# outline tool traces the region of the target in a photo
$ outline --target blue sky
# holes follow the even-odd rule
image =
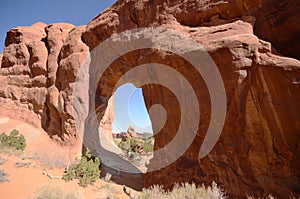
[[[146,110],[141,88],[137,88],[132,84],[128,83],[119,87],[116,91],[114,97],[114,117],[115,117],[113,125],[113,132],[127,131],[129,125],[135,127],[136,131],[142,133],[144,132],[153,133],[152,130],[151,122],[149,118],[147,110]]]
[[[115,0],[89,0],[85,1],[79,0],[51,0],[46,1],[30,0],[23,1],[21,0],[11,0],[7,1],[2,1],[0,8],[0,51],[3,50],[6,33],[9,29],[19,26],[28,26],[40,21],[49,24],[59,22],[67,22],[76,25],[85,25],[102,11],[115,2]],[[150,121],[144,103],[141,90],[136,88],[131,84],[126,84],[117,89],[114,103],[115,107],[115,120],[113,126],[113,132],[127,131],[128,126],[133,126],[140,132],[146,131],[147,132],[152,132],[151,122]],[[126,111],[126,114],[125,114],[121,111]]]

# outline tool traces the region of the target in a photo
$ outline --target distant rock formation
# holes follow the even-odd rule
[[[143,134],[136,132],[135,128],[133,126],[129,126],[127,130],[127,132],[113,133],[113,138],[120,138],[124,141],[128,138],[133,138],[144,139],[144,138]]]
[[[129,127],[127,131],[127,132],[130,136],[131,137],[137,137],[137,134],[134,127],[130,126]]]
[[[70,24],[62,23],[49,25],[37,23],[29,27],[18,27],[8,31],[3,52],[0,56],[1,61],[0,76],[0,112],[43,127],[50,136],[66,144],[77,138],[72,110],[72,91],[77,72],[87,53],[113,34],[140,27],[162,27],[175,30],[196,40],[208,52],[220,71],[225,86],[227,98],[227,116],[220,139],[208,156],[199,160],[198,153],[209,124],[211,114],[208,90],[201,77],[186,61],[171,54],[163,57],[158,53],[146,54],[148,50],[140,50],[122,56],[122,60],[117,60],[110,66],[110,70],[102,76],[102,84],[97,85],[101,101],[97,104],[98,116],[106,119],[99,125],[107,130],[113,120],[113,107],[109,106],[109,100],[113,93],[114,86],[122,75],[133,67],[149,62],[164,63],[177,70],[188,80],[195,90],[201,107],[201,120],[197,135],[192,145],[177,161],[158,171],[147,173],[144,177],[144,185],[161,184],[168,188],[173,186],[175,182],[194,182],[198,184],[216,182],[223,185],[228,194],[244,198],[246,193],[261,195],[272,194],[281,198],[287,198],[291,194],[300,195],[300,86],[299,82],[300,74],[300,37],[300,2],[293,0],[197,0],[172,1],[160,0],[152,1],[120,0],[93,19],[87,26],[76,27]],[[161,104],[169,114],[164,128],[155,135],[155,149],[161,148],[170,142],[177,130],[180,113],[176,99],[165,89],[156,85],[144,85],[142,89],[147,110],[155,103]]]

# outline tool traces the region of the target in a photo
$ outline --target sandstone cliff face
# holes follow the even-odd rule
[[[5,46],[1,63],[0,75],[1,81],[1,109],[10,109],[11,106],[16,108],[11,110],[11,115],[18,115],[25,120],[35,124],[39,123],[38,121],[43,114],[47,91],[46,87],[47,81],[47,68],[46,64],[48,55],[46,46],[42,39],[46,37],[46,34],[44,30],[46,24],[41,23],[37,23],[30,27],[21,27],[8,31],[5,43]],[[34,118],[27,118],[27,113],[31,112],[37,113]],[[15,109],[18,113],[14,113]]]
[[[21,119],[34,125],[43,127],[50,136],[64,144],[72,144],[77,137],[72,109],[72,101],[73,85],[76,80],[76,76],[79,68],[88,55],[88,47],[82,42],[81,37],[84,30],[85,26],[76,27],[72,24],[60,23],[48,25],[39,22],[29,27],[19,27],[9,30],[6,37],[4,50],[0,57],[1,62],[0,75],[0,100],[2,113],[13,118]],[[113,104],[109,103],[107,112],[101,123],[101,128],[105,131],[111,131],[111,125],[113,121]]]
[[[217,25],[231,22],[243,16],[250,15],[256,17],[257,21],[254,27],[255,34],[267,41],[272,43],[280,53],[299,59],[299,24],[300,13],[298,12],[300,5],[298,1],[286,0],[282,1],[278,0],[273,1],[269,0],[230,0],[226,1],[220,0],[197,0],[171,1],[158,0],[154,1],[117,1],[113,9],[109,9],[100,14],[90,22],[85,33],[85,40],[92,49],[103,40],[109,37],[112,33],[140,27],[146,27],[150,25],[159,25],[163,23],[167,23],[174,20],[185,26],[196,27]]]
[[[8,116],[22,119],[37,126],[41,126],[47,131],[50,136],[65,142],[71,141],[76,135],[72,118],[71,106],[72,84],[75,80],[77,70],[85,57],[89,48],[81,41],[81,36],[84,26],[76,27],[70,24],[62,23],[47,25],[43,23],[37,23],[29,27],[17,27],[7,32],[1,65],[0,74],[1,82],[1,107]]]
[[[30,27],[18,27],[8,32],[2,57],[0,72],[0,98],[1,110],[11,116],[42,126],[50,136],[70,144],[77,137],[72,111],[72,94],[77,72],[86,55],[99,44],[113,34],[140,27],[160,26],[178,31],[195,40],[205,48],[217,66],[224,82],[227,99],[227,115],[220,139],[208,156],[199,160],[198,154],[209,124],[211,114],[208,90],[200,75],[183,59],[175,55],[162,52],[149,52],[145,50],[134,51],[122,56],[113,63],[102,77],[101,82],[98,86],[99,98],[107,100],[99,100],[98,115],[103,119],[100,123],[101,129],[109,129],[113,116],[112,107],[108,100],[113,93],[114,86],[123,75],[132,68],[141,64],[153,62],[166,64],[180,72],[191,84],[196,92],[201,112],[201,119],[196,138],[188,149],[177,161],[158,171],[145,173],[143,185],[162,184],[168,188],[177,182],[211,183],[215,181],[222,185],[228,193],[236,196],[245,197],[245,193],[267,194],[272,193],[282,198],[287,198],[290,193],[300,194],[300,104],[300,62],[295,59],[279,56],[281,54],[299,59],[299,1],[286,0],[282,1],[260,0],[203,0],[165,1],[161,0],[149,1],[119,0],[113,6],[97,16],[86,26],[76,27],[65,23],[49,25],[38,23]],[[142,90],[148,110],[155,102],[163,105],[169,115],[165,125],[155,137],[155,148],[159,149],[169,143],[175,135],[180,119],[180,112],[177,101],[169,91],[157,85],[144,85]]]
[[[107,104],[107,106],[104,114],[102,118],[101,117],[100,126],[100,131],[108,138],[112,140],[113,139],[112,130],[112,124],[114,120],[114,97],[112,96],[109,100]]]
[[[265,1],[260,8],[255,14],[257,21],[254,27],[255,33],[260,38],[270,42],[281,54],[299,59],[300,59],[299,49],[300,43],[299,33],[300,33],[299,23],[300,13],[299,14],[300,7],[300,3],[296,1],[284,1],[276,0],[274,1]]]
[[[194,69],[190,68],[188,63],[174,55],[162,55],[144,50],[129,53],[113,63],[106,75],[102,76],[103,84],[99,85],[98,90],[103,97],[109,97],[113,87],[121,76],[135,66],[151,62],[167,64],[175,69],[185,76],[197,91],[197,97],[200,103],[201,117],[199,129],[193,143],[181,158],[167,167],[158,171],[147,173],[144,178],[144,185],[159,184],[170,187],[176,182],[184,182],[209,183],[214,180],[223,185],[229,194],[245,197],[245,193],[264,194],[272,193],[286,199],[290,193],[300,194],[300,160],[299,107],[298,101],[300,97],[299,86],[300,62],[295,59],[278,56],[278,52],[282,54],[298,58],[299,46],[293,45],[286,49],[287,43],[296,44],[300,41],[296,36],[299,31],[299,15],[295,8],[299,8],[299,2],[291,1],[276,2],[272,1],[220,1],[216,0],[200,1],[128,1],[119,1],[89,23],[83,35],[84,40],[92,51],[100,43],[113,34],[138,27],[161,26],[179,31],[193,38],[204,46],[218,67],[224,82],[227,98],[227,114],[225,124],[220,139],[212,151],[205,158],[199,159],[198,153],[207,130],[211,113],[209,97],[205,85]],[[159,149],[171,141],[177,131],[180,118],[180,109],[176,108],[179,104],[169,91],[157,85],[147,85],[142,87],[146,105],[148,109],[154,104],[158,103],[164,106],[169,116],[164,127],[155,137],[155,148]],[[269,40],[264,42],[259,37]],[[276,35],[282,35],[279,39]],[[276,45],[271,46],[270,42]]]

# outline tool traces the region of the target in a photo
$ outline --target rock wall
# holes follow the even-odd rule
[[[1,95],[1,107],[7,116],[24,120],[37,126],[43,127],[48,133],[52,137],[60,141],[64,144],[71,143],[76,136],[74,125],[72,118],[71,100],[72,94],[72,84],[75,80],[77,71],[82,61],[87,54],[88,48],[81,40],[81,35],[86,26],[75,27],[73,24],[61,23],[49,25],[40,22],[28,27],[19,27],[9,30],[6,37],[0,71],[1,85],[0,91]]]
[[[216,64],[222,76],[225,86],[227,98],[227,114],[225,124],[220,139],[212,151],[205,158],[199,159],[198,153],[207,130],[211,113],[209,97],[205,86],[195,70],[190,67],[188,63],[174,55],[156,53],[143,50],[126,54],[112,64],[108,72],[102,76],[102,83],[98,88],[99,94],[106,98],[110,96],[113,87],[124,73],[136,66],[151,62],[167,64],[175,69],[185,76],[197,91],[197,96],[200,103],[201,117],[199,129],[193,143],[181,158],[167,167],[158,171],[147,173],[144,177],[144,187],[153,184],[161,184],[170,189],[177,182],[183,182],[210,183],[215,180],[230,194],[240,197],[245,197],[247,192],[256,195],[267,195],[271,193],[282,198],[287,198],[291,194],[300,194],[300,160],[299,107],[299,90],[300,62],[295,59],[283,57],[278,53],[298,58],[298,46],[294,45],[286,51],[286,42],[296,45],[299,41],[297,37],[299,30],[299,15],[295,8],[299,8],[299,2],[293,1],[274,1],[264,0],[250,1],[245,0],[227,1],[210,0],[204,1],[119,1],[110,8],[100,14],[89,23],[83,35],[84,40],[91,50],[114,33],[140,27],[161,26],[175,30],[193,38],[203,45]],[[163,105],[168,115],[167,121],[164,127],[155,137],[155,148],[159,149],[171,141],[177,131],[180,118],[180,110],[177,101],[169,91],[157,85],[147,85],[142,87],[146,105],[148,109],[154,104],[158,103]],[[275,35],[281,35],[280,39]],[[260,37],[268,40],[263,41]]]
[[[257,21],[254,27],[255,34],[262,39],[271,42],[278,52],[286,56],[297,58],[299,61],[300,57],[299,50],[300,52],[300,37],[299,39],[300,29],[299,23],[300,13],[298,12],[300,9],[300,4],[298,1],[276,0],[274,1],[265,1],[260,8],[255,14]]]
[[[250,15],[256,17],[257,21],[254,27],[255,34],[261,38],[273,44],[277,51],[284,55],[299,59],[299,33],[300,29],[299,24],[300,13],[298,11],[300,8],[300,4],[298,1],[286,0],[229,0],[225,1],[221,0],[198,0],[170,1],[161,0],[149,1],[144,1],[140,2],[131,0],[129,1],[118,1],[113,5],[113,9],[108,9],[93,19],[87,27],[84,38],[91,49],[92,49],[102,41],[107,38],[113,33],[135,28],[140,27],[155,26],[175,20],[183,26],[195,27],[206,26],[211,26],[218,25],[234,21],[244,16]]]
[[[50,136],[64,144],[72,144],[77,137],[72,111],[72,94],[77,72],[87,53],[113,34],[137,27],[160,26],[178,31],[194,39],[204,47],[218,67],[224,82],[227,98],[227,116],[220,139],[208,156],[199,160],[198,153],[209,123],[211,112],[208,91],[201,77],[186,61],[176,55],[159,52],[150,53],[146,50],[130,52],[114,62],[103,76],[97,90],[100,98],[98,108],[100,119],[108,119],[100,122],[100,128],[109,128],[113,117],[112,107],[107,109],[108,100],[112,95],[114,86],[123,74],[135,66],[145,63],[154,62],[168,64],[187,78],[196,92],[200,104],[201,116],[200,126],[195,139],[187,151],[175,162],[163,169],[145,174],[143,185],[161,184],[170,189],[175,182],[194,182],[198,184],[216,182],[226,189],[228,194],[244,198],[247,192],[259,195],[271,193],[281,198],[287,198],[291,193],[300,195],[300,119],[299,115],[300,109],[300,61],[279,55],[281,54],[299,59],[299,9],[299,1],[286,0],[282,1],[260,0],[201,0],[168,1],[160,0],[150,1],[120,0],[97,16],[86,26],[76,27],[70,24],[63,23],[48,25],[39,22],[29,27],[18,27],[8,31],[3,52],[0,56],[1,60],[0,77],[0,101],[2,113],[43,127]],[[168,114],[167,122],[164,127],[155,137],[155,148],[158,149],[166,145],[174,136],[177,130],[180,113],[177,102],[168,90],[156,85],[147,85],[142,87],[147,108],[156,103],[163,105]]]
[[[1,86],[0,90],[1,96],[1,109],[7,109],[10,115],[18,115],[22,118],[36,124],[43,114],[47,91],[46,87],[47,79],[46,77],[47,73],[47,68],[46,64],[48,55],[46,46],[42,39],[47,36],[44,30],[46,24],[41,23],[37,23],[30,27],[20,27],[17,29],[12,29],[6,33],[7,35],[1,63],[0,75],[1,81]],[[34,112],[40,115],[31,118],[27,118],[27,112]],[[10,110],[10,107],[17,107],[15,109]],[[15,110],[19,112],[15,114]]]
[[[100,129],[103,134],[105,134],[106,137],[112,140],[113,139],[112,130],[112,124],[114,120],[114,97],[112,96],[109,100],[106,107],[105,112],[102,118],[101,117],[100,125]]]
[[[66,23],[59,23],[47,25],[43,23],[39,22],[29,27],[17,27],[8,31],[5,42],[5,47],[0,57],[1,62],[0,75],[0,100],[2,113],[10,117],[20,119],[37,126],[44,128],[50,136],[65,145],[74,143],[74,139],[78,137],[76,133],[75,124],[72,111],[72,99],[73,87],[78,70],[88,54],[88,47],[81,39],[82,34],[85,30],[85,26],[76,26]],[[105,131],[112,131],[111,126],[113,119],[113,99],[111,99],[106,112],[105,116],[101,122],[101,128]]]

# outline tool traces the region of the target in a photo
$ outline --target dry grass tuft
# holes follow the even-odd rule
[[[215,182],[213,182],[211,186],[206,187],[203,185],[199,187],[198,187],[194,184],[189,184],[187,183],[180,186],[176,185],[172,191],[171,192],[167,192],[162,189],[162,187],[158,186],[153,186],[152,188],[143,190],[143,191],[138,198],[141,199],[155,199],[159,198],[162,199],[176,199],[180,198],[195,199],[222,199],[226,198],[224,192],[219,188]]]
[[[71,192],[65,193],[59,188],[55,187],[46,186],[42,187],[35,193],[35,194],[33,198],[29,198],[32,199],[80,199],[82,198],[80,194],[75,192]]]

